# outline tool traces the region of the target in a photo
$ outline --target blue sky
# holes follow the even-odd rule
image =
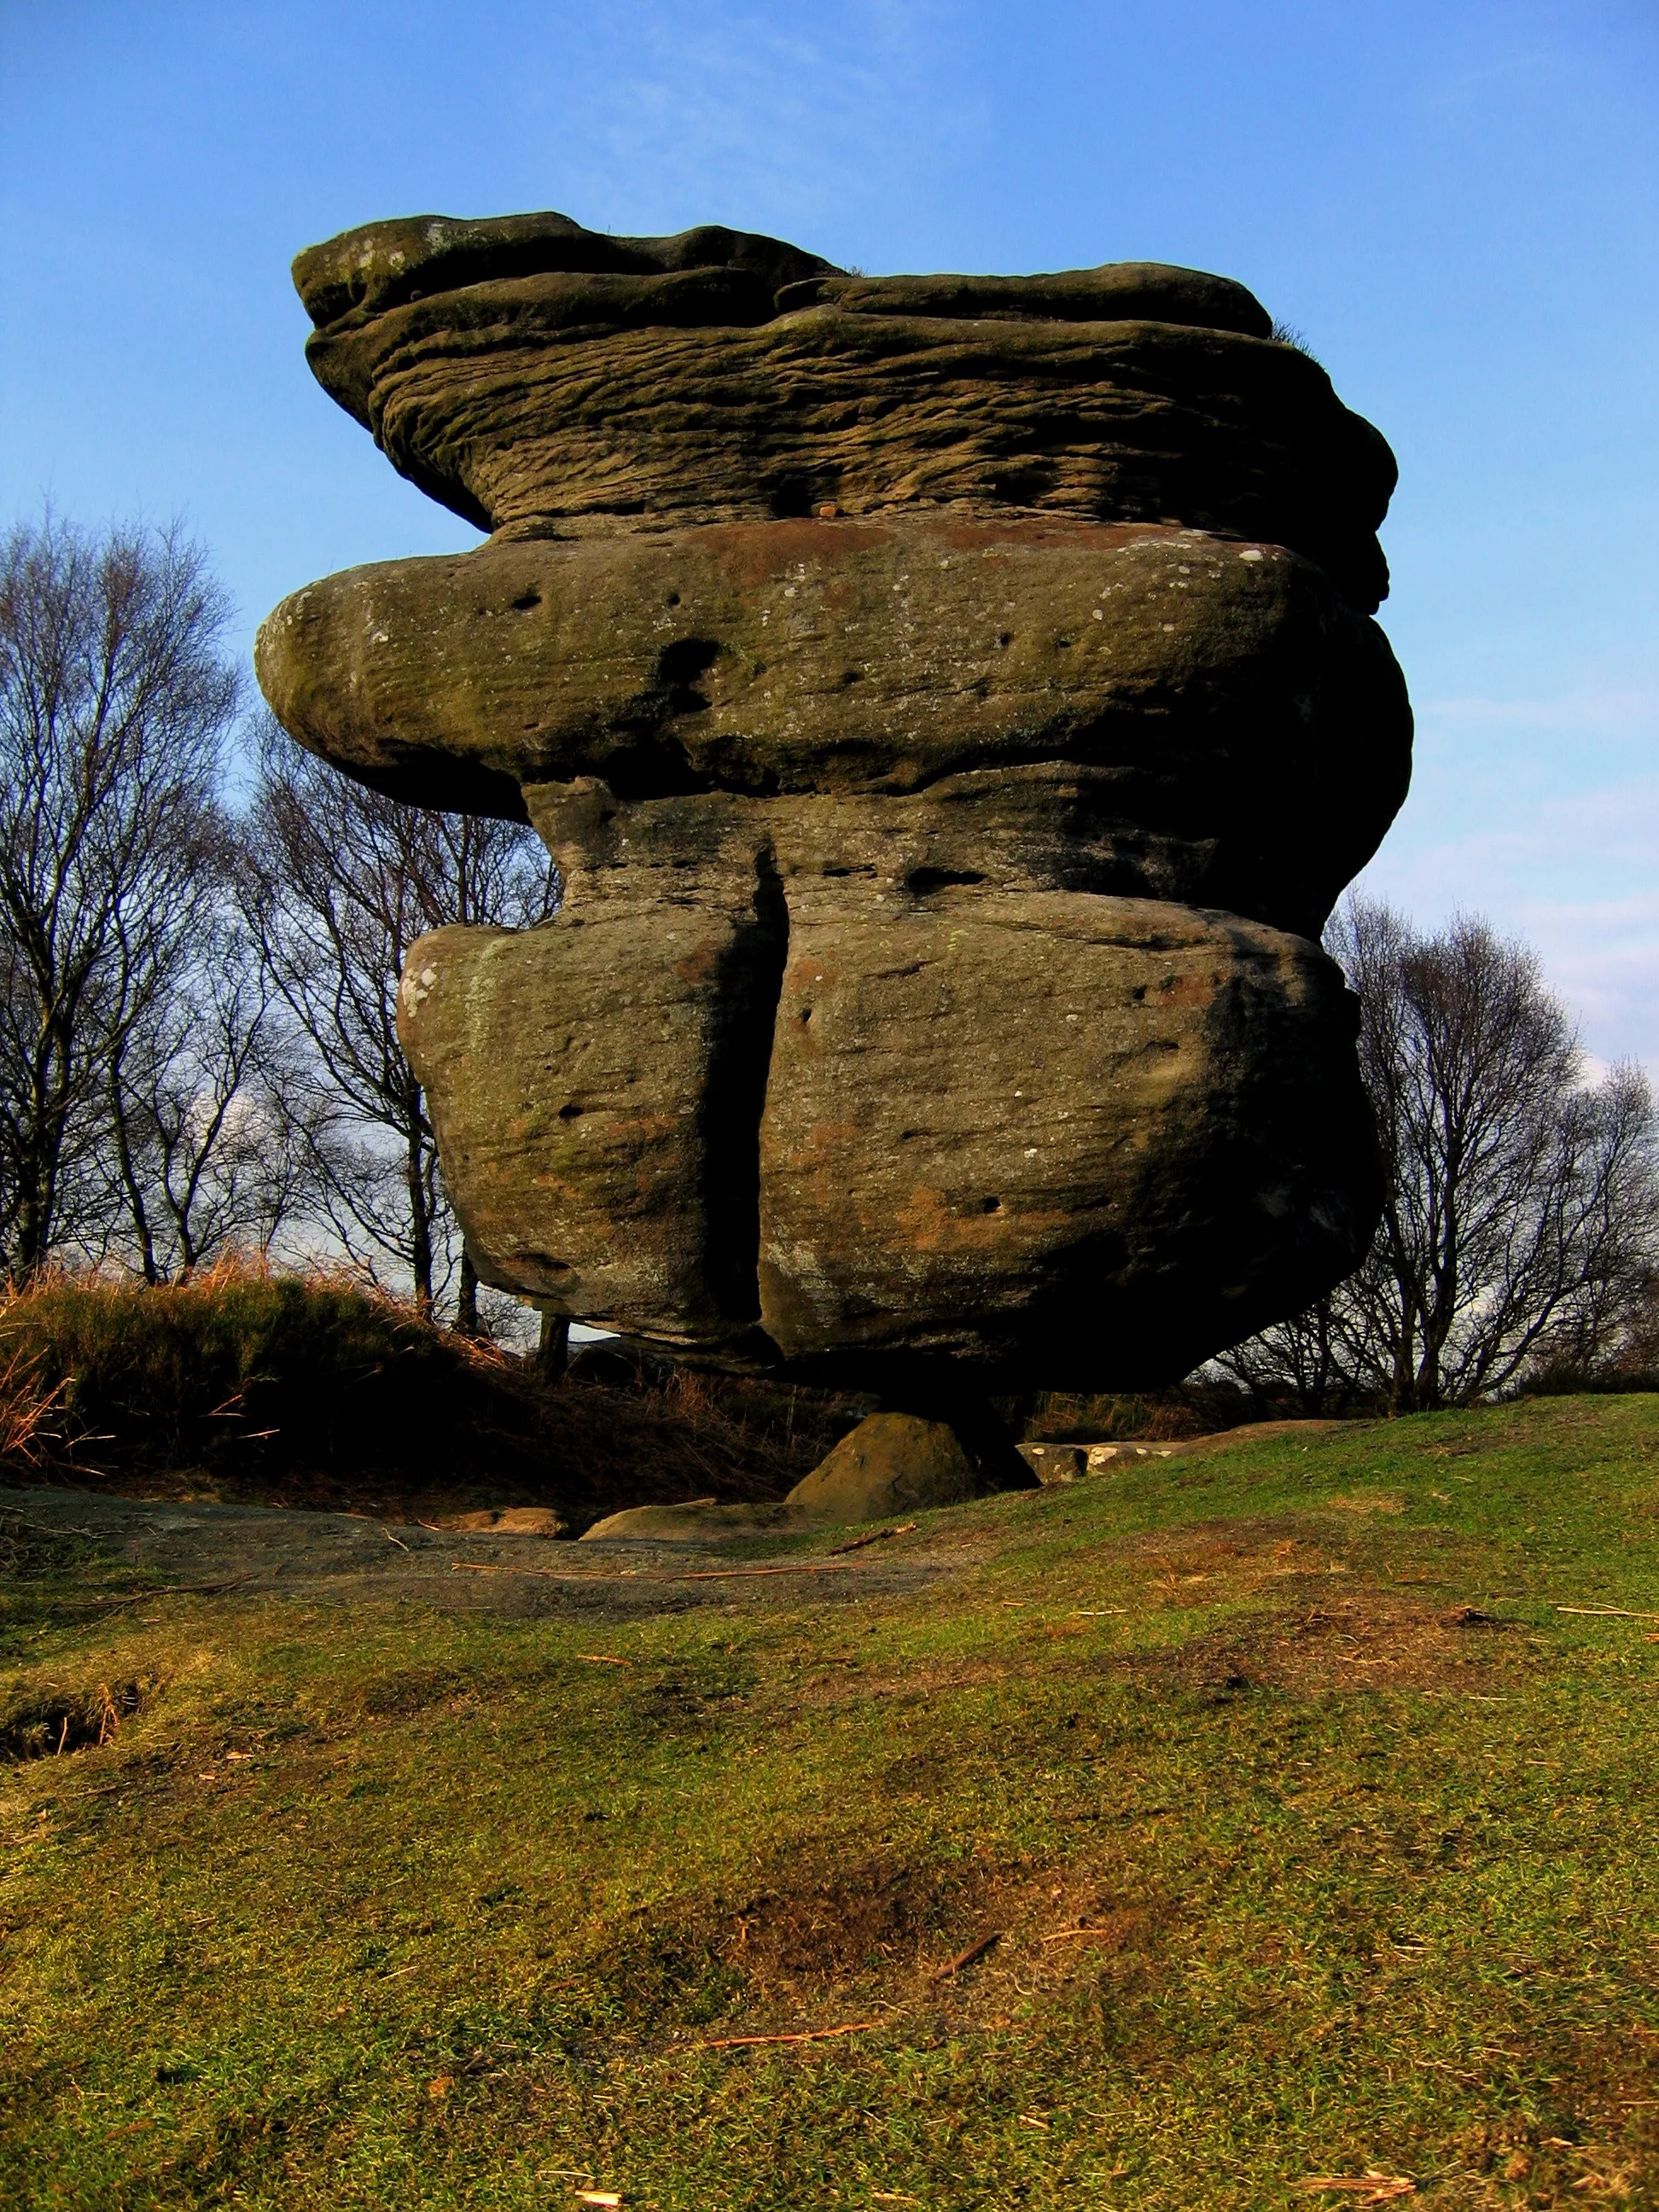
[[[473,0],[472,5],[0,0],[0,519],[37,511],[43,495],[77,519],[182,514],[210,548],[240,609],[240,643],[286,591],[353,562],[465,545],[474,534],[404,484],[309,380],[286,264],[299,246],[377,216],[557,208],[596,228],[659,233],[708,220],[770,231],[866,270],[1036,270],[1121,258],[1164,258],[1236,275],[1307,337],[1347,401],[1381,425],[1401,459],[1401,487],[1384,535],[1396,586],[1382,612],[1419,712],[1419,769],[1412,798],[1366,882],[1429,923],[1463,904],[1533,939],[1597,1054],[1659,1060],[1659,12],[1651,1],[1163,0],[1163,4],[834,0],[816,8]]]

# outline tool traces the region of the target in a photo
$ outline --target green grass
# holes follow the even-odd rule
[[[1565,1400],[1231,1447],[940,1516],[864,1560],[951,1544],[954,1571],[909,1595],[783,1597],[792,1581],[737,1584],[743,1603],[617,1624],[160,1595],[57,1547],[20,1553],[6,1586],[3,1696],[15,1720],[134,1703],[110,1741],[6,1771],[1,2201],[21,2207],[547,2208],[597,2187],[659,2212],[831,2206],[1264,2208],[1361,2201],[1297,2189],[1308,2177],[1408,2176],[1432,2207],[1659,2205],[1659,1623],[1559,1607],[1659,1613],[1659,1400]],[[718,2050],[720,2037],[877,2023],[836,2041]],[[994,1929],[993,1947],[941,1980],[935,1970]]]

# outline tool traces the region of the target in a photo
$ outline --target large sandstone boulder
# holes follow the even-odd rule
[[[1380,1200],[1376,1153],[1354,1059],[1352,1002],[1314,940],[1340,890],[1375,850],[1407,788],[1412,726],[1402,679],[1371,613],[1387,583],[1375,536],[1395,479],[1389,449],[1240,286],[1194,271],[1133,264],[1039,277],[855,277],[781,241],[708,228],[664,240],[615,239],[542,216],[377,224],[309,251],[296,264],[316,374],[411,479],[495,535],[474,554],[353,570],[295,593],[261,630],[259,680],[284,726],[343,770],[404,799],[532,821],[565,877],[561,914],[538,930],[441,929],[410,950],[399,997],[402,1036],[428,1093],[449,1188],[486,1278],[677,1355],[875,1389],[931,1420],[962,1386],[1103,1388],[1165,1379],[1320,1292],[1359,1257]]]

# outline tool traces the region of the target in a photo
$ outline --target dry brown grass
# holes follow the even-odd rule
[[[232,1257],[184,1281],[153,1287],[111,1273],[55,1271],[0,1294],[0,1481],[48,1480],[139,1497],[190,1498],[352,1510],[424,1519],[480,1508],[547,1504],[576,1528],[620,1506],[709,1496],[731,1503],[777,1498],[822,1455],[811,1418],[795,1422],[795,1400],[682,1375],[636,1390],[577,1382],[550,1386],[510,1351],[436,1327],[414,1309],[337,1269],[282,1274],[255,1261]]]

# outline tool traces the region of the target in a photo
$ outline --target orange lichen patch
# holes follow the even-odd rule
[[[717,974],[725,946],[723,939],[711,937],[675,961],[672,965],[672,973],[680,980],[688,984],[702,983]]]
[[[963,1250],[994,1250],[1007,1239],[1008,1227],[1000,1203],[988,1210],[981,1202],[967,1208],[942,1189],[921,1185],[914,1188],[892,1216],[909,1246],[918,1251]],[[1033,1216],[1029,1211],[1023,1214],[1021,1225],[1026,1234],[1057,1215]]]
[[[721,574],[738,589],[752,590],[782,576],[791,565],[805,561],[823,562],[827,540],[820,520],[815,518],[708,525],[702,542],[709,547]],[[842,534],[852,535],[858,548],[882,546],[892,541],[896,532],[879,522],[842,518]]]
[[[1189,971],[1167,977],[1158,988],[1158,1002],[1167,1006],[1201,1006],[1210,1005],[1225,979],[1218,975]]]

